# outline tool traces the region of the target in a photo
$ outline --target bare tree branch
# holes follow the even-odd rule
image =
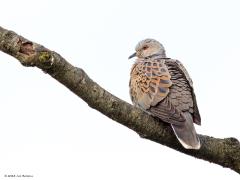
[[[181,152],[192,156],[201,159],[218,164],[224,167],[230,168],[240,174],[240,144],[238,140],[234,138],[227,138],[223,139],[215,138],[204,135],[199,135],[202,145],[201,150],[188,150],[183,148],[176,139],[169,125],[162,122],[159,122],[139,109],[116,97],[105,90],[92,80],[88,76],[82,69],[73,66],[57,53],[24,38],[13,32],[0,27],[0,50],[18,59],[23,66],[34,66],[38,67],[64,85],[74,93],[88,103],[90,107],[95,109],[117,122],[133,130],[143,138],[151,140],[169,147]]]

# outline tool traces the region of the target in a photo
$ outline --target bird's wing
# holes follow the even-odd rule
[[[169,98],[171,98],[172,103],[180,110],[184,112],[189,112],[193,117],[193,122],[199,125],[201,124],[201,119],[197,104],[196,98],[193,87],[193,83],[187,71],[180,61],[176,60],[168,59],[165,62],[169,70],[172,77],[173,86],[171,88],[171,92],[169,96]]]
[[[185,120],[180,111],[173,105],[168,97],[167,97],[170,91],[170,87],[172,86],[171,76],[166,65],[165,64],[163,59],[156,59],[154,60],[150,59],[149,61],[145,60],[139,63],[134,66],[131,72],[130,91],[131,97],[133,102],[140,107],[146,111],[150,112],[152,115],[157,117],[166,122],[177,125],[181,125]],[[161,106],[158,105],[161,104]]]

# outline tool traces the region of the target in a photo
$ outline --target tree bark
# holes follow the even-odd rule
[[[183,148],[177,140],[169,125],[159,121],[137,108],[122,100],[116,97],[101,87],[95,82],[89,78],[87,74],[81,69],[72,65],[57,53],[29,40],[28,40],[12,31],[10,31],[0,27],[0,50],[10,55],[19,60],[20,63],[25,66],[35,66],[41,69],[45,72],[64,85],[74,93],[88,103],[89,106],[97,110],[113,120],[133,130],[142,137],[164,145],[191,156],[211,162],[215,163],[233,170],[240,174],[240,144],[238,140],[234,138],[226,138],[222,139],[211,137],[204,135],[199,135],[200,140],[202,145],[200,150],[188,150]]]

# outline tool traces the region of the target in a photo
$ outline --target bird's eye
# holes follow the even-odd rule
[[[145,46],[141,49],[145,50],[148,49],[148,46]]]

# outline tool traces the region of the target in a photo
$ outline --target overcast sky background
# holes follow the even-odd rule
[[[239,114],[240,88],[239,78],[240,56],[240,2],[232,0],[227,1],[215,0],[188,1],[154,0],[143,1],[139,0],[132,1],[90,0],[86,1],[68,0],[37,0],[9,0],[0,2],[0,26],[13,30],[25,37],[59,53],[74,65],[83,68],[93,80],[112,93],[122,99],[130,102],[128,85],[130,69],[134,60],[127,60],[128,56],[133,53],[136,43],[145,38],[154,38],[160,41],[166,48],[167,56],[181,61],[188,70],[193,80],[202,119],[202,126],[196,128],[199,133],[221,138],[228,137],[240,138],[239,128],[240,124]],[[125,127],[116,123],[93,109],[63,86],[37,68],[26,68],[13,58],[0,52],[0,81],[1,85],[0,102],[0,180],[7,174],[22,174],[33,175],[36,180],[51,179],[91,180],[96,179],[112,180],[135,179],[190,179],[199,180],[211,178],[236,180],[240,177],[233,171],[183,154],[156,143],[139,138],[137,134]]]

